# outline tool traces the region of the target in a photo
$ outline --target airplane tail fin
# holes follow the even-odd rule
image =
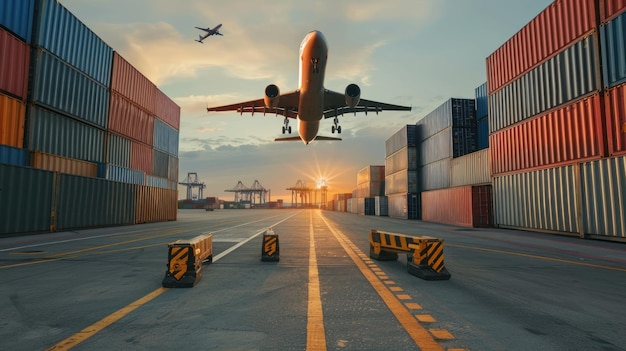
[[[201,34],[200,36],[199,34],[198,40],[194,40],[200,43],[203,43],[202,38]]]

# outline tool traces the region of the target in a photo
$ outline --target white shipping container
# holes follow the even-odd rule
[[[450,166],[450,187],[469,185],[491,184],[491,161],[489,149],[487,148],[467,155],[452,159]]]

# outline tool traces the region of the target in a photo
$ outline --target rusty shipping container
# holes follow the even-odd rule
[[[534,18],[493,53],[486,58],[488,90],[491,95],[507,84],[565,48],[573,42],[588,34],[596,27],[596,13],[594,0],[556,0]]]
[[[153,173],[154,158],[153,149],[148,145],[134,141],[131,142],[130,167],[132,169],[139,170],[149,175]]]
[[[153,116],[143,108],[124,97],[118,93],[111,92],[110,100],[108,129],[121,135],[130,138],[148,145],[153,145],[155,121]]]
[[[146,111],[152,116],[156,114],[156,93],[157,89],[155,85],[150,81],[139,71],[115,51],[113,53],[113,63],[111,83],[111,90],[117,92],[139,106]]]
[[[26,100],[27,94],[29,69],[30,55],[30,48],[27,43],[14,36],[4,29],[0,28],[0,91],[13,96],[21,100]]]
[[[607,90],[605,94],[604,104],[607,126],[609,153],[612,155],[617,155],[626,154],[626,84]]]
[[[36,151],[32,151],[30,157],[31,167],[38,169],[62,173],[88,177],[97,177],[98,171],[98,166],[96,163],[78,160],[56,155]]]
[[[141,223],[167,221],[172,221],[177,219],[177,191],[150,187],[146,186],[136,186],[135,207],[135,223]]]
[[[26,106],[24,102],[13,98],[6,95],[0,94],[0,144],[8,145],[13,147],[22,148],[23,144],[25,128],[25,114]]]
[[[601,21],[606,22],[610,20],[614,17],[620,14],[626,10],[626,0],[599,0],[600,11]]]
[[[589,98],[583,99],[561,108],[523,122],[490,135],[490,145],[493,175],[565,164],[603,157],[604,144],[600,96],[597,94]]]
[[[424,221],[451,224],[468,227],[493,227],[493,210],[491,185],[483,185],[481,186],[463,186],[422,192],[422,220]]]

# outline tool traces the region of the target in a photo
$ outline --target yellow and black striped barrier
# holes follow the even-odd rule
[[[270,227],[263,235],[262,252],[261,257],[261,261],[268,262],[275,262],[279,261],[279,238],[277,234],[276,235]]]
[[[451,276],[444,264],[443,243],[443,239],[425,236],[415,237],[394,233],[383,232],[371,229],[370,232],[370,257],[377,260],[397,260],[399,253],[407,253],[407,271],[411,274],[426,280],[449,280]]]
[[[200,280],[202,276],[202,264],[205,262],[212,263],[212,234],[205,234],[193,238],[189,240],[179,240],[172,243],[168,244],[168,259],[167,270],[164,278],[162,282],[162,286],[168,288],[191,287],[195,286]]]

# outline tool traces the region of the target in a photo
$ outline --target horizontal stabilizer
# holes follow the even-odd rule
[[[334,141],[340,141],[343,139],[334,137],[321,136],[317,135],[319,136],[316,136],[315,140],[319,140]]]
[[[298,136],[294,136],[296,137],[287,137],[275,138],[275,141],[299,141],[303,140]]]

